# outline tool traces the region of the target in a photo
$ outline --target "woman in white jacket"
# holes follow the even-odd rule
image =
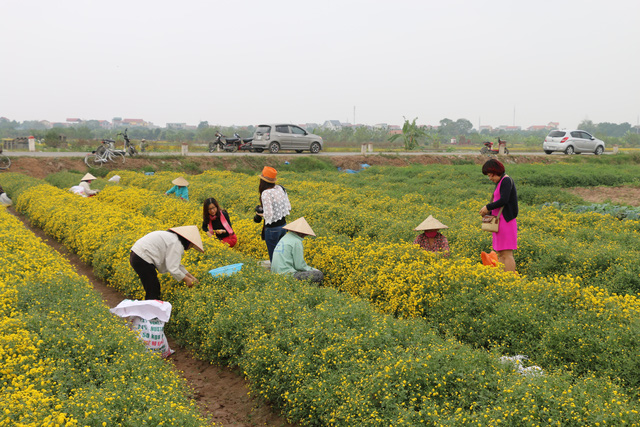
[[[202,241],[198,229],[194,224],[189,226],[175,227],[165,231],[156,231],[149,233],[134,243],[130,255],[130,264],[139,277],[146,292],[145,300],[161,300],[161,293],[160,284],[157,273],[170,273],[176,281],[184,281],[188,287],[192,287],[198,281],[180,262],[185,251],[193,247],[204,253]]]
[[[87,197],[91,197],[99,192],[99,190],[93,190],[90,188],[90,184],[93,180],[98,179],[90,173],[86,173],[81,180],[79,186],[82,187],[84,195]]]

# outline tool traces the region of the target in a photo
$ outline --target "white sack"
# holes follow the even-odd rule
[[[112,313],[124,318],[129,318],[131,329],[138,333],[138,337],[150,351],[157,353],[165,358],[174,353],[170,348],[168,341],[164,332],[164,325],[170,318],[172,305],[168,302],[156,300],[149,300],[139,301],[126,299],[110,310]]]

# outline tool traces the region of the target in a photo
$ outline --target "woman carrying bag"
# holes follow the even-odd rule
[[[505,271],[516,271],[516,265],[513,254],[513,251],[517,249],[517,242],[518,228],[516,218],[518,214],[518,204],[516,187],[512,178],[505,174],[505,169],[503,164],[495,159],[490,159],[482,166],[482,173],[488,177],[496,186],[492,198],[493,201],[482,208],[479,212],[481,216],[490,215],[498,216],[498,231],[492,234],[492,239],[493,249],[498,253],[498,259],[504,266]]]

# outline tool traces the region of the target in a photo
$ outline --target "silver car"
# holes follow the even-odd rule
[[[543,149],[546,154],[550,154],[555,151],[559,151],[569,155],[576,153],[590,152],[599,155],[603,153],[605,148],[605,143],[585,131],[579,130],[554,130],[549,133],[543,144]]]
[[[277,153],[281,150],[294,150],[299,153],[308,150],[312,153],[317,154],[323,147],[323,141],[322,137],[310,133],[297,125],[289,124],[262,124],[257,127],[253,137],[253,146],[257,149],[267,149],[272,153]]]

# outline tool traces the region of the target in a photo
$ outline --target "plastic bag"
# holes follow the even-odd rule
[[[491,252],[487,254],[486,252],[482,251],[481,253],[481,257],[483,265],[491,266],[496,267],[499,263],[497,254],[495,251],[491,251]]]
[[[86,195],[84,191],[84,188],[80,186],[74,186],[70,188],[69,191],[75,194],[80,195],[84,197],[86,197]]]

